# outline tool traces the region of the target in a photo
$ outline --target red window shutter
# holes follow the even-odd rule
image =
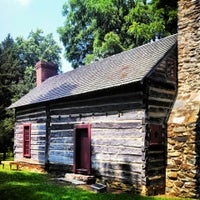
[[[24,124],[23,127],[23,156],[26,157],[31,157],[30,147],[31,139],[31,124]]]
[[[164,139],[162,135],[163,131],[162,130],[162,125],[153,124],[149,124],[150,138],[150,145],[159,145],[159,144],[161,145],[164,141]]]

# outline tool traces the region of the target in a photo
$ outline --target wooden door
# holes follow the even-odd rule
[[[78,125],[75,127],[74,148],[74,171],[75,173],[86,174],[90,174],[91,172],[91,151],[90,153],[91,145],[91,140],[90,125]]]

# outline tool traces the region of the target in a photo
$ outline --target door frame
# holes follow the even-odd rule
[[[76,130],[87,129],[89,144],[88,158],[89,157],[88,171],[87,173],[88,175],[91,174],[91,125],[89,124],[78,124],[80,125],[75,125],[74,128],[74,159],[73,172],[76,173],[77,173],[77,162],[76,164],[77,156],[77,143],[76,145],[77,141],[76,143],[77,139],[77,133],[78,131]]]

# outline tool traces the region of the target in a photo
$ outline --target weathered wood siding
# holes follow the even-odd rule
[[[143,96],[142,92],[134,92],[136,93],[131,93],[98,98],[82,101],[76,101],[72,103],[62,103],[50,105],[50,116],[51,120],[49,129],[51,130],[50,136],[49,153],[49,160],[50,164],[60,164],[73,165],[74,135],[74,124],[91,124],[91,137],[92,167],[93,173],[104,178],[134,182],[141,183],[145,175],[143,169],[144,155],[145,123],[144,125],[145,117],[145,112],[143,108]]]
[[[21,110],[17,109],[16,112],[15,132],[14,137],[14,156],[16,161],[25,162],[44,165],[45,163],[45,157],[46,137],[46,111],[45,107],[40,107]],[[31,125],[31,158],[27,158],[23,157],[23,124],[28,124],[30,123]]]
[[[108,179],[109,180],[117,180],[131,183],[135,186],[137,184],[141,186],[143,182],[145,175],[143,165],[144,161],[144,157],[145,131],[143,121],[144,123],[145,114],[144,110],[131,110],[127,111],[124,111],[122,115],[117,113],[106,116],[102,116],[98,118],[96,123],[92,123],[92,167],[96,174]]]
[[[150,75],[146,80],[147,80],[146,94],[148,99],[147,104],[147,123],[164,124],[166,124],[171,110],[174,103],[174,101],[177,91],[177,60],[177,56],[176,49],[172,50],[169,54]]]
[[[166,159],[166,147],[167,121],[169,116],[176,96],[177,90],[177,74],[176,76],[177,64],[176,49],[173,49],[168,55],[156,68],[149,76],[146,81],[146,89],[147,103],[146,114],[147,134],[146,143],[147,141],[146,164],[146,172],[148,191],[149,194],[155,194],[158,192],[165,193],[165,181]],[[157,145],[150,145],[150,133],[148,127],[151,124],[158,125],[162,125],[162,142]]]

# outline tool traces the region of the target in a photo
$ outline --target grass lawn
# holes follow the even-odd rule
[[[71,186],[72,185],[62,184],[57,182],[49,176],[45,174],[36,173],[24,171],[8,170],[7,167],[3,170],[0,165],[0,200],[41,200],[100,200],[157,200],[163,200],[167,198],[149,197],[144,197],[131,194],[112,194],[110,193],[96,194],[90,191],[85,190]]]

